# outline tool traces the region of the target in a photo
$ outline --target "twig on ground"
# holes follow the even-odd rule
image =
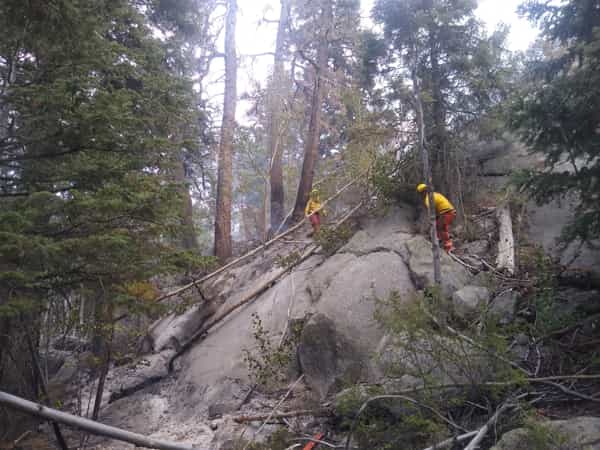
[[[559,389],[566,394],[585,400],[593,402],[600,403],[600,398],[596,398],[573,390],[561,385],[561,384],[550,381],[541,381],[541,383],[554,387]]]
[[[247,450],[247,449],[254,440],[259,432],[260,433],[269,420],[273,417],[277,410],[283,403],[291,393],[296,386],[304,379],[304,374],[302,374],[290,387],[286,393],[277,404],[270,413],[259,428],[254,434],[251,440],[244,446],[243,450]],[[240,441],[243,434],[243,432],[240,436]]]

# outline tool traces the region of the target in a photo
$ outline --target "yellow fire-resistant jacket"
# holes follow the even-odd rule
[[[455,209],[454,207],[448,199],[440,193],[434,192],[433,194],[434,198],[434,202],[436,213],[436,215],[440,215],[446,213]],[[427,208],[429,209],[429,195],[425,195],[425,199],[424,201]]]
[[[321,203],[319,200],[309,199],[305,208],[305,216],[307,216],[321,208]],[[324,210],[319,212],[324,213]]]

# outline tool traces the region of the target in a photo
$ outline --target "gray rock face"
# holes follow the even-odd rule
[[[542,428],[546,432],[541,433],[523,428],[513,430],[504,434],[500,440],[491,450],[530,450],[533,448],[540,448],[541,444],[544,449],[553,450],[571,449],[576,450],[600,450],[600,418],[596,417],[578,417],[562,421],[547,421],[540,424]]]
[[[153,326],[149,334],[153,351],[158,352],[168,349],[177,349],[191,337],[202,325],[207,318],[214,313],[214,307],[202,304],[193,307],[181,315],[172,314],[166,318],[160,320]]]
[[[305,375],[307,383],[323,398],[330,392],[338,377],[345,376],[347,381],[356,381],[362,370],[362,357],[344,337],[336,331],[335,323],[323,314],[317,314],[308,321],[303,330],[298,350],[298,355],[302,371]],[[351,376],[353,371],[355,376]]]
[[[452,294],[452,301],[455,314],[462,318],[467,318],[481,311],[487,304],[490,298],[490,293],[487,288],[478,286],[466,286]]]
[[[431,243],[422,236],[414,236],[404,242],[404,247],[399,251],[410,270],[413,280],[418,290],[434,284],[433,264],[432,266],[433,255],[431,247]],[[442,291],[449,296],[466,285],[467,285],[471,277],[465,268],[454,261],[443,250],[441,253]]]
[[[539,206],[532,202],[527,205],[528,219],[528,239],[537,244],[542,246],[547,253],[560,260],[560,264],[567,265],[571,269],[600,273],[600,251],[585,244],[574,242],[564,248],[560,246],[558,240],[564,227],[568,225],[574,216],[574,206],[578,200],[572,197],[567,197],[561,201],[555,200],[545,205]]]
[[[337,391],[345,382],[379,380],[381,372],[373,356],[381,346],[383,331],[373,316],[378,307],[377,299],[387,299],[392,292],[398,292],[403,301],[411,301],[416,289],[433,283],[431,245],[423,236],[415,236],[415,210],[410,207],[392,208],[384,217],[371,217],[362,221],[362,229],[336,254],[328,258],[317,254],[309,258],[258,297],[228,316],[213,329],[202,342],[177,360],[174,373],[166,377],[166,364],[170,355],[197,330],[211,313],[218,314],[236,304],[251,291],[263,285],[278,268],[275,263],[276,259],[294,250],[302,250],[302,245],[276,244],[261,254],[209,282],[201,288],[215,310],[200,306],[192,307],[184,314],[163,319],[154,325],[146,349],[155,353],[146,357],[147,365],[134,367],[133,372],[122,373],[115,368],[107,390],[115,401],[106,407],[116,422],[132,420],[133,428],[158,433],[155,424],[176,412],[177,416],[192,421],[222,414],[232,405],[238,405],[247,392],[250,379],[244,351],[259,351],[252,326],[253,313],[260,317],[263,329],[273,342],[277,342],[290,323],[304,323],[298,350],[298,360],[310,388],[320,396]],[[451,293],[467,284],[470,275],[454,261],[443,253],[442,264],[445,291]],[[231,436],[226,412],[222,421],[217,423],[217,430],[208,429],[206,437],[220,442]],[[167,397],[160,391],[171,383]],[[161,383],[147,384],[163,376]],[[127,398],[116,400],[126,393]]]

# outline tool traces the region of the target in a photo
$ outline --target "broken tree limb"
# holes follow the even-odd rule
[[[183,292],[207,281],[211,279],[239,263],[253,256],[266,249],[276,242],[300,228],[309,217],[325,208],[327,204],[336,198],[349,188],[358,182],[362,177],[357,177],[338,190],[338,191],[325,201],[319,209],[303,219],[295,225],[284,232],[276,236],[272,239],[249,252],[239,257],[225,265],[201,278],[164,295],[155,300],[156,302],[160,302],[177,295]]]
[[[514,407],[515,405],[507,402],[498,408],[492,417],[480,428],[475,436],[469,443],[465,450],[474,450],[478,448],[479,444],[483,439],[486,435],[491,427],[498,419],[501,414],[507,409]]]
[[[92,434],[130,443],[142,447],[163,450],[194,450],[193,446],[157,440],[138,434],[114,427],[102,424],[95,421],[63,412],[50,408],[44,406],[4,392],[0,390],[0,404],[3,404],[10,408],[15,409],[34,416],[59,423],[88,432]]]
[[[515,272],[515,247],[513,231],[510,208],[507,204],[497,210],[497,218],[499,225],[499,234],[498,247],[497,266],[498,270],[503,270],[512,276]]]
[[[476,435],[478,432],[477,430],[468,433],[451,438],[445,440],[438,443],[431,447],[427,448],[423,450],[438,450],[443,448],[448,447],[456,443],[461,442],[470,438]]]
[[[249,293],[241,300],[237,303],[227,308],[199,330],[172,356],[168,364],[168,371],[172,373],[175,360],[188,351],[194,345],[199,341],[204,339],[209,331],[233,312],[253,300],[268,289],[284,275],[295,267],[300,264],[311,256],[319,249],[319,245],[313,245],[306,250],[302,256],[295,261],[289,266],[276,271],[269,279]],[[354,213],[362,207],[363,203],[362,201],[334,225],[334,229],[338,227],[348,220]]]
[[[264,421],[265,424],[272,420],[277,419],[289,418],[296,417],[306,416],[319,417],[326,417],[331,415],[332,411],[328,409],[319,409],[315,410],[302,410],[279,413],[268,414],[247,416],[239,416],[232,419],[238,423],[246,423],[260,421]]]

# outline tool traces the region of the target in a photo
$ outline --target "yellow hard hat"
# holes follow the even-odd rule
[[[319,190],[315,188],[316,189],[312,189],[310,193],[310,195],[317,195],[319,194]]]
[[[421,183],[416,187],[417,192],[421,193],[425,191],[427,189],[427,185],[423,183]]]

